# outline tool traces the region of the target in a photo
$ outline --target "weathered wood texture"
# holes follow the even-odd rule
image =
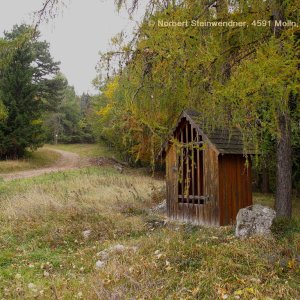
[[[233,154],[235,147],[232,140],[230,143],[230,151],[225,154],[219,150],[195,123],[190,121],[189,117],[182,117],[173,133],[173,137],[169,141],[166,150],[167,206],[168,215],[170,218],[182,220],[201,225],[212,226],[226,225],[234,223],[239,209],[252,204],[251,177],[251,172],[250,161],[248,168],[246,168],[245,159],[241,153]]]
[[[176,145],[174,144],[169,146],[169,148],[167,152],[166,161],[166,175],[167,197],[167,213],[169,217],[173,217],[176,216],[177,207],[178,205],[177,201],[178,197],[178,174],[177,176],[178,170],[178,165],[176,149]]]
[[[213,148],[207,144],[204,152],[204,195],[208,197],[207,202],[205,206],[205,213],[204,224],[219,226],[219,205],[218,201],[219,197],[219,183],[218,162],[218,158],[217,154]]]
[[[220,225],[224,225],[231,224],[235,223],[238,210],[244,207],[248,206],[252,204],[252,197],[251,174],[251,161],[249,161],[248,169],[245,164],[246,160],[242,155],[219,155],[219,190],[220,192],[219,197],[220,219]]]

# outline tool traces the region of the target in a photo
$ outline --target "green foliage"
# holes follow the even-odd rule
[[[1,68],[0,87],[0,98],[7,112],[6,117],[0,124],[0,157],[5,158],[10,157],[14,158],[23,156],[26,148],[34,149],[42,144],[43,136],[41,114],[43,107],[42,100],[49,90],[48,84],[51,80],[50,77],[58,71],[58,63],[52,61],[49,51],[49,45],[45,42],[38,41],[38,34],[33,34],[32,28],[26,25],[20,26],[14,26],[12,32],[5,32],[4,41],[14,43],[13,49],[8,53],[2,53],[2,59],[6,61]]]
[[[163,217],[150,213],[148,209],[157,203],[151,192],[159,190],[164,186],[164,180],[156,180],[137,171],[121,174],[113,168],[99,168],[94,167],[42,175],[38,177],[12,181],[0,184],[0,239],[2,247],[0,249],[0,271],[1,281],[0,296],[6,299],[33,298],[52,299],[54,288],[61,299],[113,299],[117,293],[122,299],[144,299],[146,294],[148,299],[254,299],[298,299],[300,295],[299,284],[299,269],[300,263],[298,257],[300,236],[299,232],[294,234],[288,242],[260,237],[241,240],[234,237],[232,227],[204,228],[170,222],[165,223]],[[109,249],[121,243],[126,248],[136,247],[136,251],[120,251],[110,252],[104,266],[100,269],[95,268],[96,262],[102,260],[101,251]],[[86,229],[91,231],[88,238],[84,238],[83,233]]]
[[[255,143],[260,147],[260,151],[268,151],[272,149],[270,140],[275,140],[279,138],[281,134],[278,123],[278,111],[284,112],[290,114],[291,106],[291,97],[295,96],[296,100],[293,109],[293,113],[299,112],[299,94],[298,96],[300,73],[298,68],[299,60],[297,57],[300,50],[293,39],[277,39],[271,38],[269,42],[259,47],[256,52],[256,56],[250,59],[244,60],[238,67],[234,69],[230,78],[225,86],[220,86],[215,94],[216,100],[227,110],[223,113],[229,112],[232,123],[242,129],[245,139],[260,139]],[[295,131],[294,132],[295,138],[299,133],[294,125]],[[292,122],[298,122],[298,118],[293,118]]]
[[[88,112],[89,95],[83,95],[81,98],[77,96],[73,87],[68,85],[67,79],[60,74],[52,81],[57,86],[61,86],[61,93],[47,99],[48,108],[44,115],[44,129],[46,133],[46,138],[49,143],[79,143],[84,142],[88,143],[94,141],[89,124],[86,119]]]
[[[32,152],[26,151],[24,156],[22,159],[14,160],[10,160],[0,161],[0,173],[8,173],[17,172],[25,170],[29,170],[36,169],[53,165],[60,157],[60,154],[54,151],[52,151],[46,148],[41,148]]]
[[[3,103],[4,102],[0,102],[0,122],[1,122],[6,119],[7,115],[7,112],[5,107]]]
[[[95,101],[94,117],[92,123],[99,135],[115,145],[134,160],[152,164],[163,142],[183,108],[192,107],[202,112],[207,122],[215,126],[229,127],[238,126],[243,130],[246,147],[253,143],[267,157],[274,148],[275,139],[280,136],[275,111],[278,107],[287,109],[291,93],[299,102],[297,91],[299,77],[295,28],[287,28],[280,39],[274,38],[272,28],[268,26],[225,27],[220,26],[212,27],[189,26],[185,27],[158,27],[159,20],[170,21],[196,20],[201,21],[244,21],[250,24],[256,19],[271,20],[275,10],[279,9],[276,1],[224,1],[216,8],[213,2],[185,0],[186,1],[152,1],[144,20],[138,30],[137,38],[131,43],[125,44],[121,34],[114,38],[112,51],[103,54],[99,66],[99,75],[96,81],[101,90],[101,94]],[[297,16],[291,8],[297,6],[296,1],[289,1],[284,4],[285,17],[297,22]],[[118,63],[107,65],[112,59],[117,59]],[[127,1],[118,1],[119,7]],[[293,116],[294,125],[298,119]],[[229,3],[232,9],[228,12]]]
[[[271,229],[274,235],[279,238],[291,237],[297,233],[299,233],[300,231],[300,224],[298,219],[290,219],[282,217],[280,217],[274,219]]]

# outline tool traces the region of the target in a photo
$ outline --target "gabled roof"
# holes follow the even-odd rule
[[[222,128],[217,128],[209,130],[209,128],[204,122],[202,117],[200,113],[194,110],[188,109],[182,112],[179,118],[175,127],[172,131],[172,136],[174,132],[175,132],[183,118],[186,118],[191,125],[196,130],[198,134],[202,136],[204,142],[208,143],[215,148],[216,151],[221,154],[244,154],[244,148],[243,137],[241,131],[237,128],[230,129],[230,130]],[[165,151],[169,143],[170,137],[163,145],[161,152],[162,153]],[[246,149],[248,154],[254,154],[255,152],[254,146],[250,149]]]

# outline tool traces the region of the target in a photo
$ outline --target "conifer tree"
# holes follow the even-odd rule
[[[49,52],[49,45],[45,42],[40,42],[37,35],[33,35],[30,27],[25,25],[14,26],[13,31],[5,33],[5,40],[9,41],[13,41],[24,35],[22,42],[16,45],[12,52],[8,53],[5,57],[7,61],[1,69],[0,86],[0,98],[5,107],[7,114],[6,118],[0,124],[0,158],[16,158],[22,156],[27,148],[35,148],[41,145],[43,138],[41,115],[43,107],[43,100],[49,91],[49,76],[58,72],[58,63],[54,62]]]

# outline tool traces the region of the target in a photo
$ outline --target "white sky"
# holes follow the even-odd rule
[[[123,30],[130,34],[135,23],[139,19],[138,14],[134,17],[135,21],[130,21],[127,12],[117,13],[113,0],[70,0],[67,6],[61,15],[52,20],[47,24],[41,24],[40,30],[42,34],[41,39],[47,40],[50,44],[50,51],[55,60],[61,61],[61,71],[67,78],[70,85],[74,85],[76,91],[79,95],[84,92],[96,93],[91,83],[96,75],[95,67],[99,59],[98,51],[103,52],[109,50],[109,46],[110,38],[119,32]],[[42,0],[0,0],[0,36],[3,36],[3,30],[10,31],[14,24],[19,24],[24,23],[32,24],[32,12],[41,8]]]

